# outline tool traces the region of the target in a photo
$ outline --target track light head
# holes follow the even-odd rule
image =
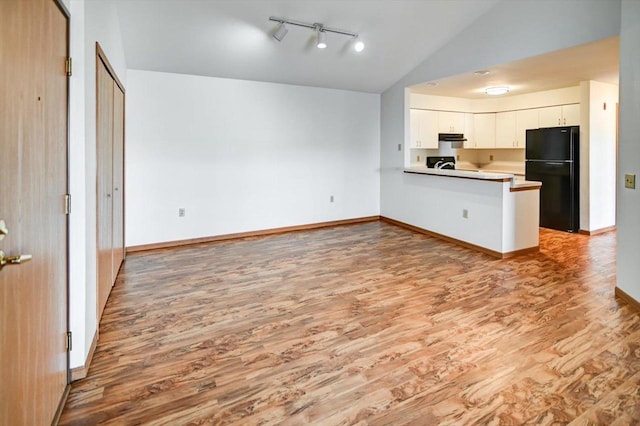
[[[360,37],[356,36],[354,42],[354,49],[356,52],[360,52],[364,50],[365,45],[363,41],[358,38]]]
[[[317,43],[316,47],[320,49],[323,49],[327,47],[326,38],[326,33],[323,29],[321,25],[317,25],[316,27],[317,37]]]
[[[288,32],[288,30],[286,27],[284,22],[280,22],[280,23],[272,37],[277,40],[279,42],[281,42]]]

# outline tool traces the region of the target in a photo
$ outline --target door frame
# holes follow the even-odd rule
[[[66,227],[65,244],[66,248],[65,252],[66,258],[66,314],[65,312],[67,334],[71,333],[70,324],[70,212],[66,213]],[[66,114],[67,118],[66,139],[66,168],[65,172],[66,178],[66,187],[65,192],[69,197],[70,167],[69,161],[70,157],[70,128],[71,124],[70,103],[70,76],[71,72],[67,72],[66,103]],[[63,393],[53,420],[51,424],[57,424],[60,418],[70,392],[71,386],[70,351],[72,350],[70,338],[67,341],[69,345],[66,352],[67,378],[67,385]],[[66,56],[70,61],[70,26],[71,14],[62,0],[52,0],[66,19]]]

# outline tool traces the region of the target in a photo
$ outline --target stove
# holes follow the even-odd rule
[[[443,169],[455,169],[455,157],[451,156],[428,156],[426,159],[426,165],[428,168]]]

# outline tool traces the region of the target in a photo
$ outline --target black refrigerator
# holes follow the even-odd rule
[[[526,130],[526,159],[525,166],[526,180],[543,182],[540,192],[540,226],[564,231],[579,232],[579,126],[535,129]]]

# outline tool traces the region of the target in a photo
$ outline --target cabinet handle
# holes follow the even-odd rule
[[[564,118],[564,123],[566,126],[566,118]]]
[[[558,121],[558,125],[562,124],[561,123],[561,119],[559,117]]]

